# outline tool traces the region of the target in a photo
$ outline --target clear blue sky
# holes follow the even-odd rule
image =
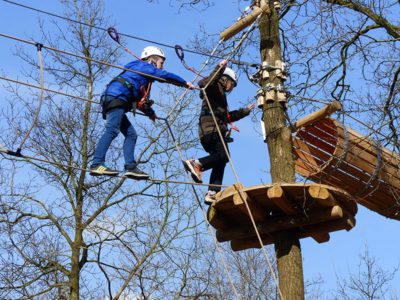
[[[332,233],[330,243],[318,244],[312,239],[301,239],[303,252],[305,279],[312,280],[320,275],[326,282],[325,288],[334,288],[336,280],[335,273],[342,274],[350,270],[357,271],[358,257],[367,245],[372,256],[376,257],[383,268],[389,269],[400,263],[400,241],[398,237],[400,222],[387,219],[360,206],[359,208],[356,227],[349,232],[344,231]],[[242,7],[238,7],[233,1],[220,1],[214,6],[205,11],[183,10],[179,14],[177,8],[169,6],[167,0],[152,4],[139,0],[107,0],[106,5],[106,13],[117,26],[120,32],[135,35],[169,44],[179,44],[185,46],[202,25],[207,32],[215,34],[232,24],[239,14],[239,9],[243,9],[247,2],[242,3]],[[268,171],[269,166],[267,148],[259,134],[259,121],[253,123],[247,118],[237,123],[241,130],[239,134],[234,133],[235,143],[231,144],[231,155],[241,182],[246,186],[270,182]],[[49,17],[0,1],[0,32],[24,38],[34,35],[40,42],[40,36],[36,36],[39,16],[45,19]],[[15,42],[0,37],[0,73],[10,77],[24,79],[20,74],[21,61],[15,59],[12,54]],[[238,87],[230,96],[230,109],[235,109],[255,95],[256,89],[242,73]],[[182,67],[172,49],[165,49],[168,56],[166,69],[179,74],[186,79],[191,79],[193,75]],[[22,3],[60,14],[62,11],[58,1],[50,0],[32,1],[18,0]],[[186,61],[198,68],[204,58],[186,52]],[[129,39],[128,46],[134,53],[139,53],[146,43]],[[228,166],[224,184],[231,184],[236,182]],[[397,294],[400,294],[400,273],[397,277]],[[59,26],[65,26],[64,21],[58,20]],[[0,84],[0,91],[4,92],[3,84]],[[32,55],[36,55],[36,50],[32,48]],[[225,5],[231,3],[231,7]]]

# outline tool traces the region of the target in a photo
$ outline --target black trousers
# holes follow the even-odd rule
[[[229,149],[225,141],[221,141],[220,137],[217,131],[213,133],[208,134],[201,138],[201,143],[205,151],[209,153],[209,155],[199,159],[204,171],[207,170],[212,169],[209,183],[211,184],[222,185],[225,167],[229,160],[224,148],[225,143],[229,153]],[[209,187],[209,189],[217,192],[222,189],[219,187]]]

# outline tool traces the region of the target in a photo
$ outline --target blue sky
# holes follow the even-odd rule
[[[385,270],[400,264],[400,242],[398,235],[400,225],[398,221],[390,220],[359,206],[356,227],[349,232],[344,231],[332,233],[330,243],[318,244],[310,238],[301,240],[304,264],[305,280],[312,280],[320,275],[326,282],[325,288],[335,288],[335,273],[342,274],[350,270],[355,271],[359,262],[358,256],[368,246],[371,255],[375,257]],[[240,7],[232,1],[220,1],[214,6],[205,11],[184,9],[179,13],[177,8],[169,5],[167,0],[162,0],[157,4],[152,4],[139,0],[132,1],[124,0],[115,1],[105,0],[106,13],[121,32],[169,44],[187,45],[201,25],[210,33],[215,34],[232,24],[239,15],[239,9],[243,9],[249,2],[244,2]],[[240,134],[234,133],[235,143],[230,144],[232,158],[241,182],[246,186],[270,182],[267,146],[263,142],[259,132],[259,121],[252,123],[249,117],[237,123],[241,130]],[[39,16],[45,20],[49,17],[0,1],[0,33],[26,38],[32,36],[40,40],[40,36],[36,36]],[[20,74],[21,62],[13,57],[15,42],[0,37],[0,74],[4,74],[12,78],[19,78],[24,81]],[[240,77],[239,86],[229,96],[231,109],[237,108],[256,94],[256,87],[249,83],[243,73]],[[176,73],[189,80],[194,76],[182,67],[173,50],[165,48],[167,54],[166,69]],[[22,3],[59,14],[63,11],[57,1],[49,0],[34,1],[18,0]],[[147,43],[130,39],[126,41],[128,47],[138,55]],[[185,58],[190,65],[199,68],[204,58],[187,52]],[[233,184],[235,180],[231,170],[228,166],[224,184]],[[393,283],[398,286],[396,294],[400,294],[400,273]],[[32,55],[36,58],[36,49],[32,46]],[[62,20],[58,20],[59,26],[65,26]],[[127,61],[132,59],[128,56],[123,56]],[[1,83],[0,92],[4,89]]]

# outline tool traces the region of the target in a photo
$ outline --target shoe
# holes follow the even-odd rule
[[[133,168],[126,168],[125,171],[124,175],[125,177],[137,180],[145,180],[150,178],[149,174],[146,173],[140,170],[139,168],[135,167]]]
[[[216,191],[210,190],[206,193],[204,200],[204,202],[206,205],[210,205],[216,202],[215,195],[216,195]]]
[[[115,170],[113,170],[103,165],[92,165],[90,168],[90,172],[89,174],[93,176],[99,176],[103,175],[112,176],[117,176],[119,173],[119,171]]]
[[[201,165],[197,163],[192,159],[190,160],[183,161],[185,169],[190,172],[193,180],[197,183],[202,183],[202,176]]]

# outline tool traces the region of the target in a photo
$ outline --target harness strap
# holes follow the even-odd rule
[[[120,76],[117,76],[110,81],[109,85],[114,82],[118,82],[127,88],[131,94],[131,97],[134,98],[134,93],[133,91],[134,85],[132,85],[129,81],[124,78]]]

